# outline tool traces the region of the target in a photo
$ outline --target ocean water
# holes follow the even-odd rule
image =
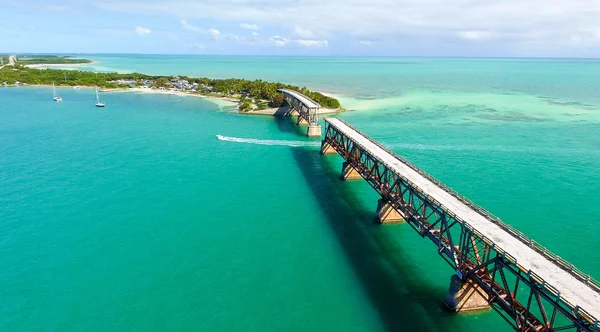
[[[321,331],[510,331],[495,312],[457,316],[446,313],[440,306],[452,274],[429,241],[419,238],[408,225],[377,226],[372,223],[377,197],[365,182],[339,182],[340,157],[318,155],[319,140],[305,138],[288,119],[241,115],[228,105],[200,98],[128,93],[104,93],[107,109],[95,109],[93,90],[57,89],[65,103],[52,103],[50,88],[0,88],[0,289],[0,331],[131,331],[255,331],[276,330]],[[600,60],[379,58],[338,58],[88,55],[99,63],[84,68],[93,70],[277,80],[305,86],[338,96],[349,111],[340,116],[596,278],[600,278],[599,242],[594,234],[600,223],[597,203],[600,193]]]

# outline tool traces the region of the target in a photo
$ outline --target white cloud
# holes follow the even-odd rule
[[[367,46],[371,46],[373,43],[372,41],[368,40],[361,40],[360,39],[359,44]]]
[[[212,28],[214,29],[209,29],[208,31],[209,33],[213,38],[218,39],[222,36],[221,32],[219,30]]]
[[[269,38],[269,41],[273,43],[276,46],[284,46],[290,43],[290,39],[285,37],[277,36],[273,36]]]
[[[308,47],[324,47],[328,46],[328,41],[326,40],[315,40],[297,39],[299,40],[295,40],[295,43],[299,45],[299,46]]]
[[[295,26],[293,32],[294,30],[294,34],[300,38],[305,39],[316,39],[318,38],[314,32],[308,29],[305,29],[299,26]]]
[[[488,31],[460,31],[459,33],[458,31],[458,36],[464,39],[473,40],[485,40],[490,39],[494,37],[494,34]]]
[[[135,33],[141,36],[146,36],[151,34],[153,32],[148,28],[137,26],[135,29]]]
[[[588,45],[600,46],[600,41],[595,41],[592,31],[600,31],[600,0],[492,0],[488,1],[468,0],[371,0],[367,2],[363,0],[278,0],[276,7],[269,5],[263,0],[103,0],[95,3],[102,9],[139,15],[168,15],[174,18],[186,17],[190,20],[217,20],[220,27],[241,26],[239,22],[258,22],[273,29],[272,35],[285,35],[290,32],[298,40],[361,41],[375,40],[390,45],[401,45],[408,40],[417,42],[411,45],[411,49],[426,45],[431,49],[438,49],[447,45],[454,45],[458,48],[467,41],[492,39],[502,42],[502,49],[511,48],[519,52],[535,51],[543,45],[544,49],[560,51],[578,39],[586,40]]]
[[[190,24],[185,20],[181,20],[180,22],[182,26],[183,29],[196,32],[201,32],[199,31],[203,30],[198,27],[194,26]]]
[[[242,29],[251,30],[258,30],[260,29],[258,25],[256,24],[251,24],[244,23],[240,24],[240,26]]]
[[[252,35],[254,36],[258,36],[260,35],[256,32],[252,32]]]
[[[181,25],[184,30],[191,31],[203,35],[208,36],[214,40],[238,40],[239,38],[238,36],[231,34],[223,34],[218,30],[214,28],[208,29],[204,29],[193,25],[189,23],[185,20],[180,20]]]

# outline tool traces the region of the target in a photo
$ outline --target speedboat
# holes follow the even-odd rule
[[[105,107],[105,103],[104,102],[100,102],[99,100],[98,91],[96,87],[96,107]]]

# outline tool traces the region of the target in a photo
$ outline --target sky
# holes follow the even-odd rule
[[[32,0],[0,0],[0,53],[123,53],[158,54],[324,55],[407,56],[566,57],[600,57],[600,0],[310,0]]]

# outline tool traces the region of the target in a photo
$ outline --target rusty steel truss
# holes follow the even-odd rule
[[[521,267],[509,253],[495,246],[493,242],[401,175],[393,171],[380,160],[367,152],[358,144],[327,122],[326,134],[322,144],[322,151],[330,147],[334,149],[374,188],[381,197],[404,215],[406,221],[421,237],[430,239],[436,246],[441,257],[455,270],[458,277],[465,281],[472,281],[493,308],[517,331],[600,331],[598,320],[580,308],[561,298],[560,292],[534,273]],[[595,290],[600,292],[600,284],[523,235],[456,193],[402,158],[375,142],[370,140],[443,188],[487,217],[493,222],[501,226],[525,243],[547,257]]]
[[[297,124],[301,124],[318,125],[319,119],[319,107],[315,107],[307,105],[286,90],[282,89],[277,90],[282,93],[285,99],[290,106],[290,114],[292,114],[295,110],[298,114],[298,119]],[[319,105],[311,99],[303,95],[301,96],[315,105]]]

